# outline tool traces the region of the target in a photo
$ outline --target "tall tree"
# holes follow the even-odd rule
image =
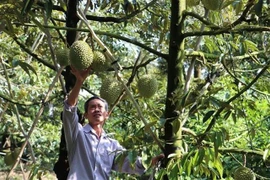
[[[85,39],[95,51],[103,49],[93,36],[90,27],[112,54],[115,61],[105,74],[93,74],[83,86],[82,100],[91,94],[98,94],[104,77],[116,76],[115,63],[130,92],[127,96],[119,96],[115,102],[111,104],[111,120],[105,124],[108,131],[114,132],[116,137],[127,149],[128,154],[131,159],[140,154],[147,168],[153,154],[164,152],[166,157],[158,172],[148,167],[146,175],[152,173],[157,179],[200,178],[220,179],[233,177],[239,166],[249,167],[258,177],[269,177],[269,144],[268,140],[269,118],[269,28],[269,1],[261,0],[231,0],[212,0],[140,1],[119,0],[105,1],[50,0],[42,1],[27,0],[23,1],[4,0],[0,4],[0,37],[1,61],[0,118],[3,125],[0,131],[3,135],[3,144],[14,144],[9,146],[3,146],[6,156],[15,152],[16,147],[23,147],[20,155],[30,155],[29,163],[33,163],[31,176],[38,176],[45,168],[54,169],[59,179],[66,179],[68,168],[67,155],[61,122],[61,103],[74,84],[74,77],[70,72],[70,66],[60,68],[55,58],[55,50],[62,47],[70,47],[72,43],[78,39]],[[142,97],[138,90],[137,82],[145,74],[153,74],[158,81],[158,92],[150,98]],[[87,19],[86,24],[78,15],[80,9]],[[19,162],[13,162],[9,168],[12,172]],[[122,174],[113,173],[113,177],[129,178]],[[83,104],[77,104],[81,110]],[[20,143],[13,141],[19,139]]]

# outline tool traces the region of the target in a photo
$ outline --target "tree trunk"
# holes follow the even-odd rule
[[[182,26],[181,22],[182,18],[182,13],[186,6],[185,0],[173,0],[171,6],[171,21],[170,34],[169,59],[167,60],[168,64],[168,76],[166,104],[165,115],[166,120],[165,127],[165,154],[166,158],[165,167],[169,161],[168,155],[176,153],[179,158],[181,157],[181,151],[179,150],[182,145],[182,140],[181,142],[182,135],[181,126],[181,120],[179,117],[179,111],[178,107],[179,101],[178,97],[182,95],[176,93],[183,92],[184,82],[183,62],[184,52],[184,40],[182,34]],[[164,179],[169,179],[168,176],[165,176]]]
[[[61,139],[59,147],[59,157],[57,162],[55,163],[54,168],[54,172],[56,173],[57,179],[62,180],[66,180],[68,175],[69,169],[68,159],[67,154],[66,143],[64,135],[64,130],[62,127],[61,134]],[[77,3],[78,5],[78,0],[69,0],[68,3],[67,11],[66,18],[67,16],[66,22],[66,26],[69,27],[76,28],[78,23],[79,19],[76,15]],[[72,89],[75,83],[75,76],[70,72],[70,68],[68,65],[63,73],[65,84],[66,92],[69,93],[71,89]],[[71,46],[75,40],[76,38],[77,33],[76,31],[68,30],[66,40],[67,38],[67,46]],[[61,116],[61,121],[62,119],[62,114]],[[79,115],[81,114],[78,111]]]

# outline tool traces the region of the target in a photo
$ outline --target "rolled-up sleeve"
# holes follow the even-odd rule
[[[65,99],[64,103],[63,114],[63,123],[65,138],[67,146],[68,151],[71,151],[71,148],[74,143],[76,140],[77,135],[79,131],[79,127],[80,125],[78,122],[77,106],[69,106]]]

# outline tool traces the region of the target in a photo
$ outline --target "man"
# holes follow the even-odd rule
[[[113,170],[126,173],[142,175],[144,173],[145,169],[142,164],[140,158],[137,158],[134,168],[126,157],[121,166],[115,163],[115,158],[118,153],[125,149],[115,140],[107,136],[102,127],[104,123],[109,117],[108,110],[108,105],[106,101],[99,97],[95,96],[86,101],[84,117],[90,122],[84,126],[78,123],[77,106],[79,93],[84,81],[89,74],[90,68],[83,71],[79,71],[73,68],[72,71],[76,78],[76,82],[68,97],[64,102],[63,121],[66,142],[67,146],[70,169],[68,177],[68,180],[108,180],[112,169]],[[157,161],[164,156],[160,155],[152,159],[153,164],[157,162]]]

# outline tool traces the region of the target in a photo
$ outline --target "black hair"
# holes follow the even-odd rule
[[[105,105],[105,110],[108,111],[108,104],[106,100],[98,96],[93,96],[91,97],[85,102],[84,107],[85,112],[87,112],[88,108],[88,106],[89,102],[95,99],[98,99],[102,101]]]

